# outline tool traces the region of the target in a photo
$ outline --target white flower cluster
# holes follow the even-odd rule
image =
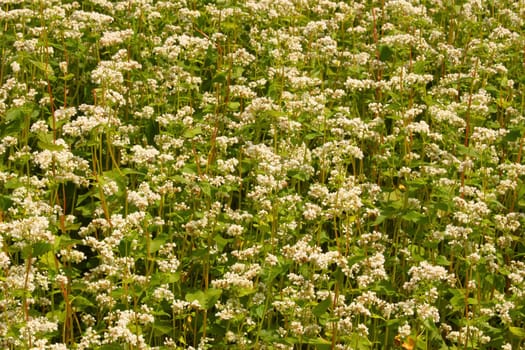
[[[432,265],[426,261],[422,261],[418,266],[412,266],[408,271],[411,277],[409,281],[404,284],[404,288],[410,291],[420,287],[422,283],[433,283],[442,281],[452,285],[455,283],[456,276],[452,273],[448,273],[444,267],[440,266]]]
[[[127,30],[115,31],[106,31],[104,32],[102,37],[99,42],[100,42],[101,46],[108,46],[117,45],[122,43],[134,35],[133,30],[129,29],[125,29]]]
[[[0,347],[12,349],[88,349],[105,347],[190,349],[235,348],[287,349],[304,347],[365,348],[384,338],[384,347],[446,346],[515,348],[519,343],[525,285],[525,265],[520,258],[524,223],[523,88],[522,70],[524,13],[522,1],[501,0],[499,6],[480,0],[467,0],[456,6],[443,1],[386,0],[381,2],[316,0],[206,1],[54,1],[2,0],[0,14],[3,30],[0,104]]]
[[[251,289],[255,286],[253,280],[258,276],[261,271],[261,268],[259,264],[250,264],[236,263],[230,267],[230,271],[225,273],[223,276],[225,278],[217,279],[212,281],[212,286],[216,288],[225,289],[229,289],[234,290],[239,288],[244,289]]]
[[[110,313],[106,318],[110,324],[107,331],[104,335],[104,342],[109,344],[115,342],[132,346],[138,349],[147,349],[148,347],[143,334],[135,334],[133,331],[137,324],[144,325],[153,323],[154,318],[151,314],[151,310],[144,306],[142,312],[136,312],[132,310],[125,310],[121,311],[119,310],[115,313]]]

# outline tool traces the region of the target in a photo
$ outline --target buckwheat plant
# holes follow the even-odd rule
[[[525,184],[524,142],[525,138],[524,4],[523,0],[418,0],[344,1],[318,0],[114,1],[0,0],[0,346],[4,349],[516,349],[525,348]]]

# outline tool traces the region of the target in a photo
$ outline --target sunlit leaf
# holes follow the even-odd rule
[[[205,291],[200,290],[190,293],[186,293],[185,300],[189,302],[198,301],[202,308],[207,309],[207,310],[213,307],[222,294],[222,290],[211,288]]]

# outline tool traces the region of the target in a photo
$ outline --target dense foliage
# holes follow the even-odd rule
[[[337,2],[328,0],[138,0],[114,1],[0,0],[0,347],[7,349],[468,349],[518,349],[525,346],[525,235],[525,166],[522,153],[525,134],[525,2],[521,0],[394,0]]]

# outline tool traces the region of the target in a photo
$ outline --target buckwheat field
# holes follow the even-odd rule
[[[114,1],[0,0],[0,348],[13,350],[268,349],[406,349],[525,349],[525,0],[174,0],[170,1],[140,0]]]

